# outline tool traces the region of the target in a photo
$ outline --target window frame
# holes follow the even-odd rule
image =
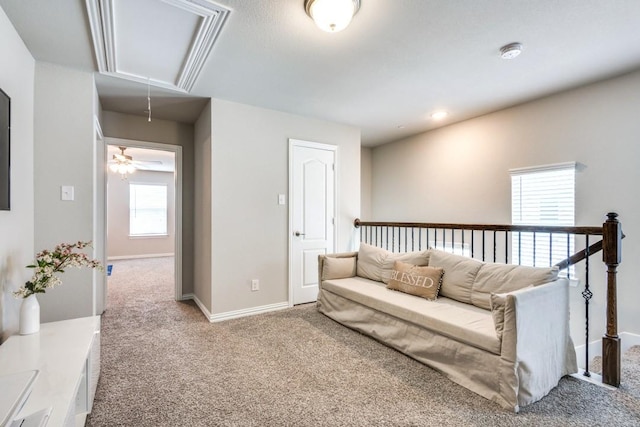
[[[166,183],[150,182],[129,182],[129,201],[128,205],[129,219],[129,237],[133,239],[144,238],[152,238],[165,237],[169,235],[169,195],[168,186]],[[132,212],[134,208],[132,205],[132,187],[136,186],[159,187],[164,188],[164,231],[155,233],[132,233]]]
[[[509,170],[511,181],[511,221],[513,225],[575,226],[576,174],[576,161],[555,164],[514,169]],[[538,212],[539,221],[522,221],[523,206],[525,202],[521,188],[517,195],[515,191],[516,185],[515,179],[519,177],[519,183],[522,184],[522,176],[531,178],[535,175],[561,171],[569,172],[571,176],[570,181],[562,181],[564,186],[560,189],[556,188],[558,198],[565,192],[571,191],[571,200],[560,200],[555,203],[557,207],[557,220],[552,222],[539,219],[545,215],[543,209]],[[518,233],[514,232],[511,236],[512,263],[533,266],[552,265],[565,259],[575,252],[575,236],[571,235],[564,236],[556,234],[544,233],[537,233],[534,242],[533,233]],[[529,196],[530,202],[542,204],[554,199],[547,195],[541,197]],[[575,266],[571,266],[568,270],[563,271],[561,275],[575,278]],[[524,243],[530,247],[523,252],[530,252],[523,257],[522,241],[528,238],[532,243]],[[544,189],[544,185],[540,182],[540,187],[532,191]],[[566,220],[570,212],[570,221]],[[514,209],[519,206],[519,213]],[[520,200],[515,200],[518,194]],[[544,262],[537,262],[544,259]]]

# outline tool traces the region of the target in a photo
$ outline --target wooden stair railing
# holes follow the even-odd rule
[[[590,288],[589,277],[589,258],[598,252],[603,251],[603,262],[607,265],[606,332],[602,339],[602,352],[603,364],[602,379],[603,383],[617,387],[620,385],[620,371],[621,343],[617,330],[617,268],[621,261],[621,242],[624,237],[617,213],[608,213],[606,222],[600,227],[570,226],[501,225],[497,224],[463,224],[441,223],[361,221],[359,218],[354,220],[354,227],[370,227],[368,238],[387,245],[387,250],[390,242],[392,251],[396,243],[399,248],[402,235],[400,230],[404,230],[405,249],[408,248],[407,240],[411,237],[411,248],[414,248],[415,230],[418,229],[418,239],[422,237],[421,230],[426,229],[426,244],[429,244],[429,230],[433,230],[435,242],[438,238],[438,230],[442,231],[441,237],[443,241],[447,238],[445,232],[450,231],[450,245],[454,248],[455,232],[459,231],[463,247],[465,243],[465,231],[471,231],[471,253],[473,258],[475,232],[482,232],[482,260],[485,261],[485,232],[493,232],[493,261],[497,259],[496,249],[497,241],[496,233],[501,232],[505,233],[505,263],[508,259],[508,233],[533,233],[535,242],[535,233],[556,234],[571,236],[585,236],[585,248],[572,255],[568,253],[566,259],[555,264],[562,270],[585,260],[585,285],[582,295],[585,301],[586,345],[584,376],[590,376],[589,367],[589,302],[593,295]],[[602,240],[589,245],[589,236],[602,236]],[[363,237],[361,232],[361,241],[367,241]],[[389,238],[389,229],[391,229],[391,238]],[[398,238],[395,242],[396,230]],[[419,240],[419,246],[423,243]],[[385,238],[383,228],[386,232]]]

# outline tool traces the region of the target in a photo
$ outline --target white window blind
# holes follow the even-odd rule
[[[129,185],[130,195],[130,235],[134,236],[163,235],[167,235],[167,186],[164,184],[131,184]]]
[[[511,170],[512,194],[512,224],[519,225],[574,226],[575,217],[575,163],[565,163],[556,165]],[[532,266],[550,266],[565,259],[574,253],[574,235],[541,233],[512,233],[512,243],[513,263]]]

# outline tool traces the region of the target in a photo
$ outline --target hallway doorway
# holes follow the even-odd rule
[[[143,279],[147,281],[151,271],[153,278],[165,291],[160,293],[153,291],[139,297],[153,299],[161,296],[166,300],[182,300],[182,172],[182,155],[180,146],[106,137],[104,141],[107,149],[107,186],[105,194],[106,218],[106,252],[107,264],[111,269],[111,274],[108,278],[106,308],[112,307],[112,289],[114,281],[118,282],[120,288],[129,280]],[[167,284],[171,293],[166,294]],[[160,272],[168,277],[160,277]]]

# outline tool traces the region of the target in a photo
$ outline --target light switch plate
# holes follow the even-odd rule
[[[74,186],[61,186],[61,200],[66,201],[73,201],[74,199]]]
[[[286,203],[286,198],[285,194],[279,194],[278,197],[278,204],[281,205],[285,205]]]

